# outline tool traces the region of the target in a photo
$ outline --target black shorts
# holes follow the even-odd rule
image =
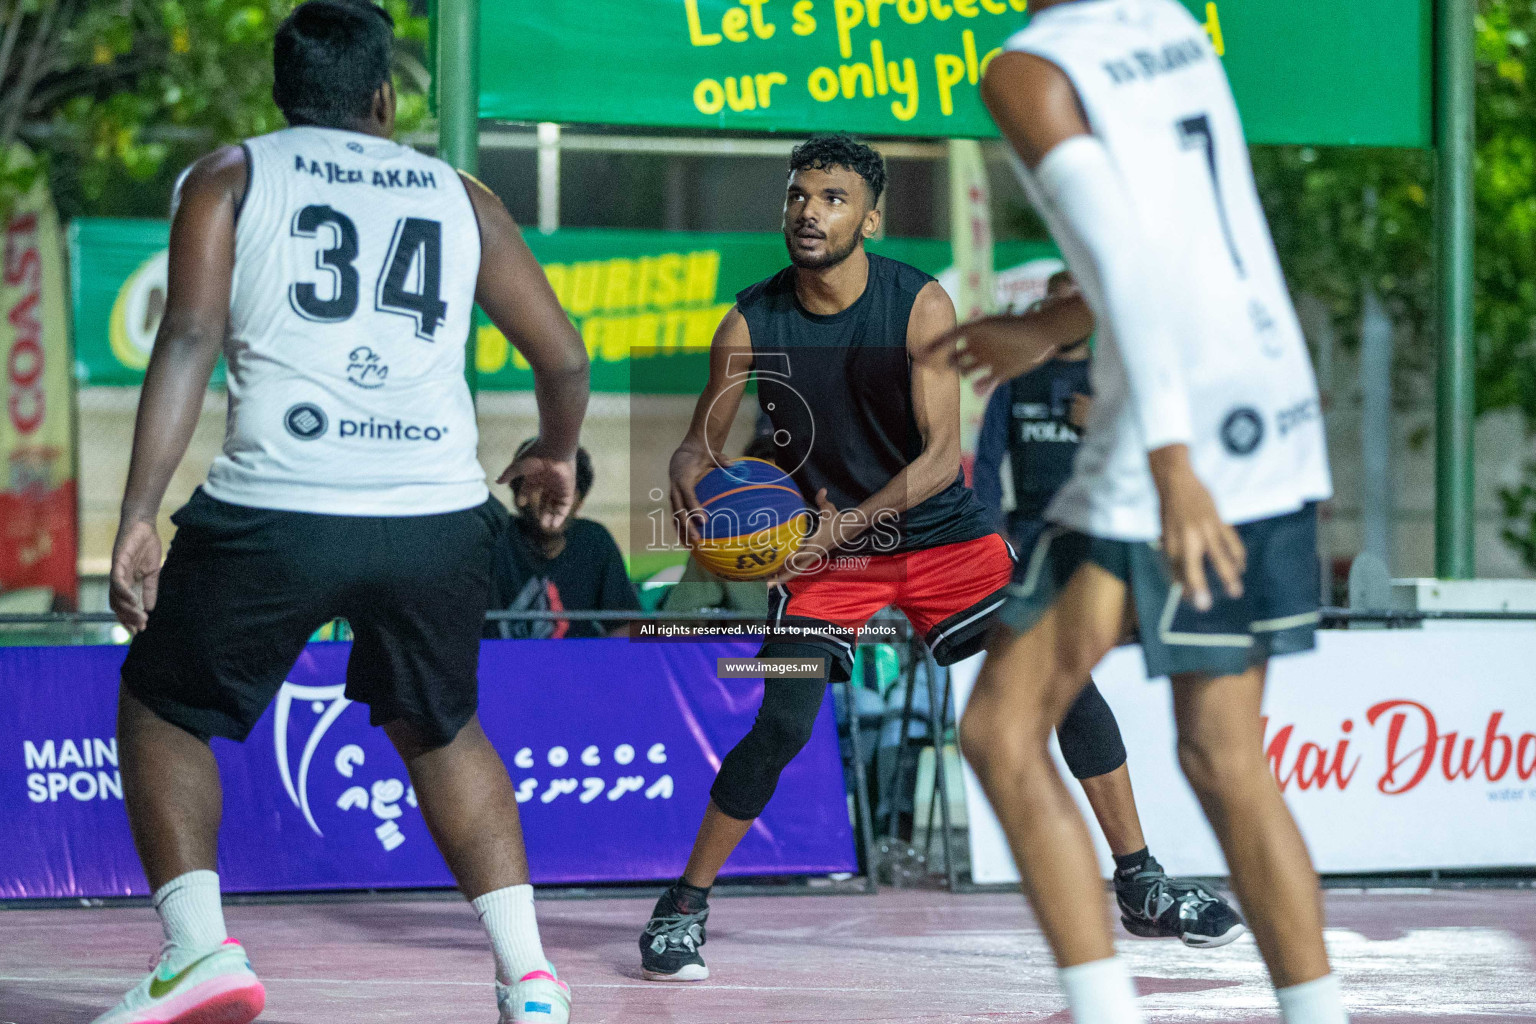
[[[388,517],[326,515],[256,508],[222,502],[199,490],[171,519],[178,528],[159,578],[158,598],[145,629],[133,641],[122,669],[123,686],[160,717],[203,738],[215,735],[243,741],[265,710],[315,630],[334,618],[347,618],[355,637],[348,665],[346,697],[369,705],[373,725],[404,719],[415,725],[428,743],[447,744],[472,717],[477,707],[477,668],[493,545],[505,523],[505,512],[494,499],[471,509],[435,515]]]
[[[1160,550],[1153,543],[1116,541],[1088,536],[1057,525],[1044,530],[1029,552],[1021,552],[1020,566],[998,619],[1021,634],[1033,626],[1077,570],[1087,562],[1098,565],[1128,584],[1149,678],[1179,674],[1236,675],[1272,657],[1313,649],[1320,605],[1320,567],[1317,552],[1316,505],[1308,504],[1296,512],[1237,526],[1248,556],[1242,598],[1229,599],[1208,566],[1214,606],[1203,613],[1184,600],[1182,588],[1173,581]]]

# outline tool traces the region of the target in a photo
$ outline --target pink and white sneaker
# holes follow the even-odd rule
[[[569,986],[557,978],[553,965],[546,961],[546,970],[530,972],[510,986],[497,982],[496,987],[499,1012],[499,1024],[569,1024],[571,1003]]]
[[[245,950],[235,939],[228,939],[212,951],[189,959],[184,954],[174,959],[168,950],[147,978],[127,993],[116,1007],[95,1019],[94,1024],[248,1024],[261,1013],[265,1002],[265,991],[252,969]]]

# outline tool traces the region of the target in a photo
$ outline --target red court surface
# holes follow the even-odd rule
[[[574,987],[576,1024],[741,1024],[850,1022],[970,1024],[1068,1020],[1042,938],[1019,897],[887,890],[876,896],[740,897],[715,900],[706,951],[713,975],[707,983],[662,985],[639,980],[636,939],[650,902],[637,899],[551,900],[540,904],[547,950]],[[459,901],[378,901],[228,907],[230,931],[246,943],[270,994],[262,1020],[271,1024],[359,1024],[363,1022],[495,1022],[490,960],[475,915]],[[1536,890],[1339,890],[1328,894],[1329,946],[1357,1020],[1377,1022],[1457,1022],[1536,1021]],[[140,978],[159,943],[158,924],[148,908],[0,911],[0,1021],[20,1024],[85,1024]],[[1121,933],[1119,949],[1130,960],[1148,1019],[1157,1022],[1276,1021],[1277,1012],[1251,937],[1215,951],[1193,951],[1172,940],[1139,940]]]

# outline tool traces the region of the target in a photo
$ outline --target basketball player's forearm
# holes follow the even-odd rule
[[[186,451],[200,415],[203,398],[217,358],[220,340],[194,334],[166,336],[157,341],[142,391],[136,421],[131,461],[121,512],[122,519],[154,522],[171,478]]]
[[[708,378],[696,404],[688,432],[677,451],[698,458],[713,458],[715,453],[724,453],[730,431],[739,411],[745,389],[738,385],[742,375],[752,368],[752,350],[749,330],[739,308],[732,306],[717,328],[710,347]]]
[[[1018,332],[1020,344],[1044,341],[1055,351],[1071,346],[1091,334],[1095,328],[1095,320],[1091,309],[1080,294],[1069,297],[1049,300],[1032,311],[1007,318],[1012,328]]]
[[[1184,443],[1166,445],[1148,452],[1148,463],[1154,483],[1159,495],[1167,495],[1193,475],[1193,470],[1189,455],[1189,447]]]
[[[579,446],[580,433],[590,395],[590,377],[587,363],[584,357],[580,362],[555,370],[535,371],[535,392],[539,413],[539,437],[544,446],[554,457],[574,457]]]
[[[688,433],[680,447],[703,455],[726,450],[729,434],[739,412],[744,389],[729,387],[730,381],[717,381],[712,379],[701,395]]]
[[[858,516],[854,518],[861,532],[886,517],[892,517],[909,510],[941,492],[954,480],[958,467],[958,459],[947,460],[929,456],[931,449],[926,451],[890,480],[887,484],[857,507]],[[844,541],[852,540],[854,536],[845,536]]]

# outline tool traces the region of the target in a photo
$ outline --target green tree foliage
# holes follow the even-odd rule
[[[1339,337],[1350,347],[1358,342],[1362,294],[1367,284],[1376,290],[1398,327],[1399,395],[1404,404],[1414,406],[1432,381],[1435,340],[1432,191],[1433,154],[1419,151],[1294,147],[1252,147],[1255,178],[1292,291],[1316,297],[1333,318]]]
[[[0,113],[0,202],[29,184],[30,165],[19,142],[41,154],[65,216],[82,212],[163,215],[169,181],[186,163],[220,144],[281,127],[283,122],[271,99],[271,42],[276,26],[296,4],[295,0],[5,0],[0,31]],[[426,43],[426,19],[413,11],[410,0],[383,0],[397,24],[396,82],[402,131],[416,129],[427,117],[428,76],[421,59]]]

